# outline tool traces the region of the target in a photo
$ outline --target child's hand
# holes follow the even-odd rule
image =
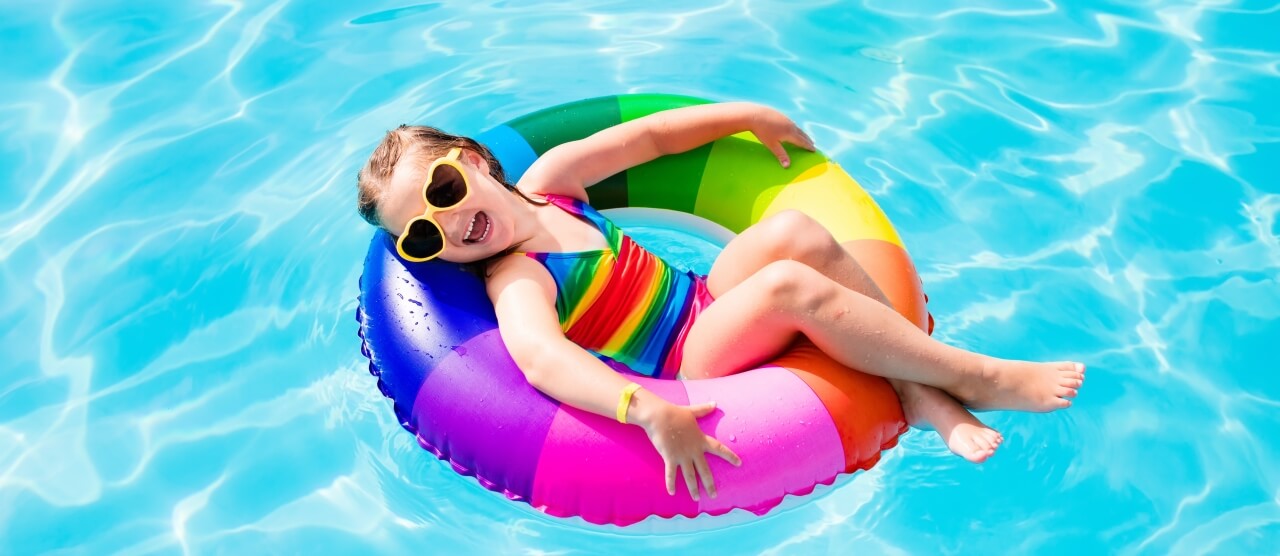
[[[682,471],[685,484],[692,498],[698,501],[699,495],[697,483],[699,478],[712,499],[717,496],[716,487],[704,454],[710,452],[738,467],[742,464],[740,458],[727,447],[711,436],[704,434],[695,421],[714,410],[715,406],[714,402],[691,406],[682,406],[666,403],[654,410],[640,425],[644,428],[654,446],[664,460],[667,493],[675,495],[677,470]]]
[[[761,106],[751,117],[751,131],[778,159],[784,168],[789,168],[790,160],[782,144],[784,141],[813,152],[815,147],[811,139],[793,122],[783,114],[771,108]]]

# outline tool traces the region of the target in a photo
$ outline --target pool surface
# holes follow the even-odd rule
[[[805,1],[679,2],[677,8],[606,2],[215,2],[9,2],[0,7],[0,262],[0,554],[492,553],[967,554],[1263,554],[1280,547],[1280,166],[1280,11],[1275,2]],[[879,200],[916,259],[942,341],[1007,358],[1087,361],[1090,377],[1074,408],[1046,415],[997,412],[980,415],[1007,439],[992,460],[976,466],[950,455],[936,435],[914,430],[873,469],[763,518],[617,530],[546,517],[457,475],[400,429],[360,355],[354,315],[360,265],[372,231],[355,212],[355,174],[385,130],[409,121],[471,134],[533,110],[577,99],[630,92],[662,92],[772,104],[792,117]]]

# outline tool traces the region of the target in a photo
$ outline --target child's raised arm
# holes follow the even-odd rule
[[[684,107],[656,113],[602,130],[586,138],[560,145],[544,153],[530,168],[521,181],[521,188],[531,192],[557,193],[584,198],[584,189],[614,174],[664,155],[687,151],[720,138],[749,130],[776,156],[784,168],[791,163],[782,143],[786,142],[808,150],[814,150],[813,141],[788,118],[776,110],[757,104],[742,102],[728,102]]]
[[[549,273],[536,262],[522,256],[510,256],[492,265],[486,287],[494,305],[502,337],[513,358],[532,386],[553,398],[577,408],[611,418],[615,417],[621,391],[631,382],[565,337],[560,327],[555,308],[556,287]],[[677,406],[642,388],[632,396],[627,413],[627,422],[643,428],[665,462],[667,492],[674,495],[678,470],[683,472],[684,480],[692,498],[698,500],[697,478],[713,498],[716,494],[715,484],[705,458],[705,452],[712,452],[735,465],[740,465],[740,459],[724,445],[698,428],[696,419],[715,409],[711,403],[694,406]]]

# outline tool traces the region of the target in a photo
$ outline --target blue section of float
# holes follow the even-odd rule
[[[502,165],[508,181],[513,184],[518,181],[538,156],[525,139],[516,130],[504,124],[477,135],[475,139],[489,148]]]
[[[379,377],[379,390],[395,401],[396,416],[405,427],[416,432],[416,426],[409,417],[412,406],[425,379],[440,362],[464,342],[496,327],[496,317],[481,280],[456,264],[441,261],[407,264],[397,255],[391,234],[379,232],[372,238],[360,284],[362,310],[359,316],[362,323],[363,348],[371,360],[370,372]],[[376,352],[369,353],[371,345],[380,346]],[[382,373],[381,369],[394,369],[395,373]]]

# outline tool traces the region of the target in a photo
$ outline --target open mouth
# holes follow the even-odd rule
[[[482,211],[476,213],[466,229],[463,242],[466,244],[476,244],[484,241],[487,237],[491,229],[491,222],[487,215]]]

